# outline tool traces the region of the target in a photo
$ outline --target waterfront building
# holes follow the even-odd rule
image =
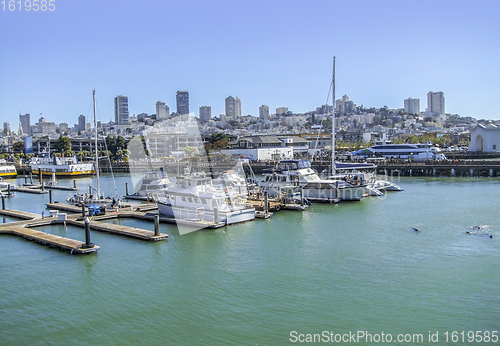
[[[177,91],[176,97],[177,113],[180,115],[189,114],[189,95],[188,91]]]
[[[443,93],[444,92],[434,92],[430,91],[427,95],[427,112],[431,112],[437,114],[444,114],[445,112],[445,99]]]
[[[500,127],[490,124],[487,125],[479,124],[471,132],[471,138],[469,146],[469,152],[500,152]]]
[[[204,123],[210,121],[211,117],[211,107],[209,106],[201,106],[199,109],[199,113],[200,121]]]
[[[115,120],[115,124],[120,125],[128,125],[129,123],[128,96],[118,95],[114,100]]]
[[[29,135],[31,134],[30,129],[31,124],[30,121],[30,114],[26,114],[22,115],[20,113],[19,117],[19,121],[21,125],[23,133],[27,135]]]
[[[269,106],[267,105],[263,105],[259,107],[259,118],[262,120],[268,120],[270,119],[269,112]]]
[[[78,118],[78,126],[77,124],[78,131],[84,131],[85,129],[86,120],[84,115],[80,115]]]
[[[169,118],[169,108],[164,102],[158,101],[156,104],[156,119],[159,120],[164,120]],[[139,115],[137,118],[139,119]]]
[[[404,108],[405,112],[411,114],[415,114],[420,115],[420,100],[418,99],[414,99],[410,97],[410,98],[404,100]]]

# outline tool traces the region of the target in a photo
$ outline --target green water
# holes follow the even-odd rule
[[[284,211],[267,220],[260,220],[217,230],[207,230],[180,236],[175,226],[162,224],[161,231],[170,234],[169,241],[153,243],[92,231],[92,241],[102,248],[96,255],[75,256],[12,236],[0,235],[0,344],[13,345],[65,344],[250,345],[275,345],[290,344],[290,333],[357,332],[404,334],[422,334],[427,345],[429,332],[439,332],[439,344],[445,344],[445,331],[500,331],[500,278],[498,267],[500,262],[499,201],[500,181],[496,179],[457,179],[409,178],[400,182],[406,191],[390,193],[384,198],[367,198],[362,201],[335,205],[315,204],[306,212]],[[18,194],[6,201],[7,207],[40,213],[49,196]],[[79,228],[56,226],[42,230],[83,241],[83,232]],[[123,224],[152,229],[151,222],[124,220]],[[127,176],[117,178],[118,191],[123,194]],[[483,228],[478,234],[465,234],[476,224]],[[57,191],[53,197],[62,201],[68,193]],[[106,186],[110,186],[110,178],[104,178]],[[83,189],[86,180],[78,180]],[[422,232],[412,231],[417,226]]]

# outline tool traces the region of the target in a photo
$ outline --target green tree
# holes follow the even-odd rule
[[[56,151],[62,154],[62,156],[63,156],[69,152],[71,148],[70,141],[68,137],[63,137],[61,134],[60,136],[57,141],[56,140],[55,147]]]
[[[19,141],[20,142],[15,142],[12,146],[13,153],[14,152],[16,153],[20,153],[18,152],[24,153],[24,143]]]

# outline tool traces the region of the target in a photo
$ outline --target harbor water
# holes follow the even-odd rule
[[[402,178],[398,183],[406,191],[388,193],[383,197],[370,197],[358,202],[345,202],[337,204],[314,204],[308,211],[281,211],[268,220],[258,220],[215,230],[205,230],[180,236],[175,225],[161,224],[159,231],[170,234],[167,241],[154,243],[92,231],[92,242],[102,247],[97,254],[76,256],[10,235],[0,235],[0,344],[11,345],[65,344],[138,345],[283,345],[292,343],[293,335],[331,333],[346,334],[362,331],[374,334],[423,334],[422,344],[429,344],[429,334],[439,333],[439,344],[446,344],[445,332],[500,331],[500,204],[498,196],[500,181],[496,178]],[[41,214],[49,195],[18,194],[6,200],[6,207]],[[84,241],[83,229],[60,225],[39,230]],[[124,174],[115,178],[119,194],[125,194],[125,182],[133,190],[130,178]],[[125,219],[122,224],[154,230],[151,222]],[[105,175],[101,180],[105,194],[114,195],[113,179]],[[53,191],[53,200],[63,202],[70,192]],[[80,190],[87,191],[90,178],[76,180]],[[72,180],[60,180],[61,185],[72,185]]]

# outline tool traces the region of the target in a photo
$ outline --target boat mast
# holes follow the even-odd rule
[[[99,174],[98,153],[98,149],[97,144],[98,146],[97,136],[96,115],[96,109],[95,92],[95,88],[93,91],[93,111],[94,119],[95,139],[95,163],[97,182],[97,198],[100,198],[100,187]]]
[[[332,175],[335,175],[336,171],[335,158],[335,55],[333,58],[333,65],[332,86],[332,103],[333,107],[332,118],[332,152],[331,156],[332,164]]]

